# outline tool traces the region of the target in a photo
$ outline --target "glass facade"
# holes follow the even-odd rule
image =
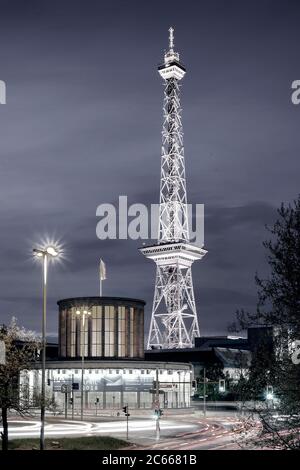
[[[98,297],[100,298],[78,298],[63,300],[58,302],[59,308],[59,356],[63,358],[76,358],[81,357],[83,350],[85,357],[110,358],[144,358],[144,301]],[[84,323],[82,319],[83,312],[89,312],[85,316]],[[76,314],[80,311],[80,315]]]
[[[190,406],[190,397],[192,393],[191,385],[192,377],[192,366],[185,364],[174,364],[172,369],[165,369],[165,364],[157,363],[149,369],[149,363],[140,361],[139,368],[134,367],[134,363],[114,361],[104,369],[101,361],[87,362],[83,380],[84,400],[84,409],[86,414],[95,415],[101,410],[109,409],[117,412],[121,410],[123,406],[128,404],[130,409],[153,409],[156,396],[151,391],[155,388],[156,374],[156,369],[159,369],[160,388],[162,392],[159,397],[161,408],[185,408]],[[73,407],[69,399],[73,398],[75,415],[80,415],[81,377],[81,370],[71,363],[77,361],[63,361],[51,364],[48,360],[46,375],[47,379],[46,388],[46,396],[53,399],[62,413],[64,411],[65,403],[65,396],[62,392],[62,386],[69,385],[69,390],[67,403],[70,414]],[[38,394],[41,384],[41,370],[24,371],[21,377],[21,384],[28,384],[28,395]],[[77,366],[80,367],[80,359]],[[73,384],[77,385],[73,389]]]

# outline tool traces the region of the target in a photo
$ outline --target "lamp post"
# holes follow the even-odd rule
[[[45,428],[45,380],[46,358],[46,315],[47,293],[47,285],[48,263],[49,258],[56,258],[59,254],[58,250],[52,246],[48,246],[44,248],[37,248],[33,249],[34,256],[41,258],[43,261],[43,304],[42,327],[42,370],[41,393],[41,417],[40,440],[40,450],[44,450],[45,446],[44,430]]]
[[[81,381],[81,419],[83,422],[83,414],[84,394],[83,384],[84,382],[84,366],[85,346],[85,316],[92,314],[86,309],[82,310],[77,310],[75,314],[80,315],[82,320],[81,327],[82,334],[81,335],[81,356],[82,362]]]

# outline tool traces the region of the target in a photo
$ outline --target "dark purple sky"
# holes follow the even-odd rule
[[[7,84],[7,105],[0,105],[0,218],[0,322],[8,322],[13,314],[27,327],[39,330],[41,319],[41,270],[30,258],[30,249],[46,234],[62,237],[69,259],[61,266],[51,266],[49,292],[48,333],[55,333],[57,326],[57,300],[66,297],[98,294],[98,258],[103,257],[107,264],[108,278],[103,289],[107,295],[137,297],[147,300],[147,318],[150,314],[155,276],[154,264],[144,258],[137,250],[140,243],[129,241],[101,241],[96,238],[96,207],[102,202],[115,202],[119,195],[127,194],[130,202],[157,203],[159,196],[160,157],[163,89],[156,68],[167,45],[167,31],[170,25],[175,26],[175,44],[187,69],[182,91],[183,117],[189,203],[205,203],[205,245],[209,252],[203,261],[194,264],[193,274],[200,324],[203,334],[224,333],[237,308],[255,308],[254,271],[265,272],[265,262],[262,242],[266,236],[264,225],[273,221],[276,215],[275,208],[283,201],[291,201],[299,193],[300,147],[300,108],[291,104],[291,81],[300,78],[299,44],[300,40],[299,16],[300,4],[297,0],[205,1],[129,1],[0,0],[0,78]]]

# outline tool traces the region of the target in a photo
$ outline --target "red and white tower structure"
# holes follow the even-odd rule
[[[172,26],[169,30],[169,50],[165,53],[164,63],[157,69],[164,82],[164,96],[162,142],[160,198],[158,232],[158,239],[156,245],[141,248],[141,252],[156,263],[157,267],[155,288],[152,313],[147,348],[161,348],[165,349],[193,347],[195,337],[200,336],[199,327],[194,296],[191,266],[194,261],[202,259],[207,251],[190,243],[189,234],[183,136],[181,116],[182,112],[180,101],[180,83],[186,72],[185,67],[181,64],[178,53],[174,51],[174,31]]]

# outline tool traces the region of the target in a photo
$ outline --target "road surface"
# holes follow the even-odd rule
[[[156,424],[154,419],[133,418],[129,420],[129,441],[134,444],[134,449],[180,450],[210,449],[211,450],[240,449],[236,441],[236,436],[234,429],[240,420],[234,416],[219,416],[203,418],[192,416],[162,418],[160,422],[161,432],[159,441],[156,440],[155,428]],[[74,437],[104,435],[126,439],[126,419],[99,421],[95,422],[87,421],[66,421],[59,418],[53,418],[46,421],[45,432],[45,438]],[[11,419],[9,423],[9,439],[20,438],[39,438],[40,424],[38,420],[31,420]]]

